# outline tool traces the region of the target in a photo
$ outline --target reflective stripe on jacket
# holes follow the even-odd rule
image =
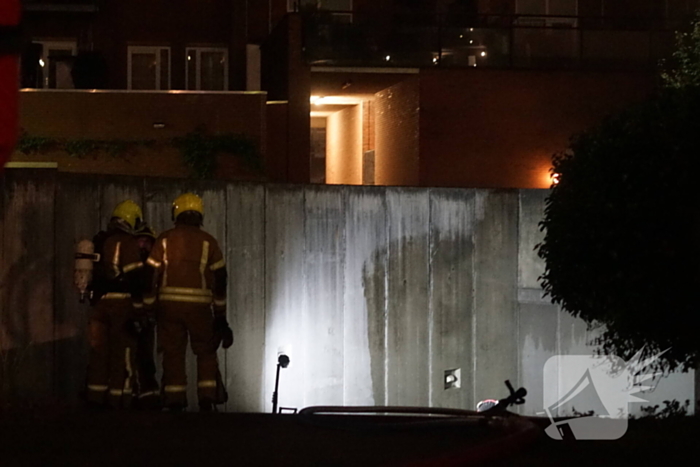
[[[174,301],[213,304],[219,306],[225,306],[226,296],[217,296],[213,293],[214,285],[214,272],[225,267],[225,263],[222,252],[216,239],[212,236],[198,227],[178,224],[176,227],[161,234],[155,243],[147,262],[151,266],[156,269],[155,286],[157,287],[158,299],[164,301]],[[155,287],[153,292],[145,297],[145,303],[152,304],[155,300]]]
[[[140,279],[133,274],[129,274],[144,267],[140,254],[140,250],[136,239],[131,235],[122,231],[116,231],[105,239],[100,262],[100,267],[104,276],[103,289],[104,299],[130,298],[133,290],[145,288],[146,284],[134,284]],[[134,297],[135,305],[139,305],[142,297]]]

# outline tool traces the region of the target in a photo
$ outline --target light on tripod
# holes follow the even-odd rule
[[[272,399],[273,406],[272,413],[277,413],[278,399],[279,376],[280,372],[280,368],[285,368],[290,364],[290,359],[285,353],[280,353],[278,357],[277,371],[276,373],[275,390]]]
[[[278,364],[281,365],[282,368],[286,368],[289,365],[290,361],[289,357],[285,354],[280,354],[278,358]]]

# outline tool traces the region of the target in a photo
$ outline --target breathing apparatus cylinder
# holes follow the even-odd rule
[[[89,294],[89,290],[93,275],[94,263],[100,260],[100,255],[94,252],[95,245],[91,240],[84,239],[77,243],[75,251],[74,283],[80,294],[80,303],[84,303],[86,298]]]

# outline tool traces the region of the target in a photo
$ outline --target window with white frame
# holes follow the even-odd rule
[[[59,89],[69,89],[74,88],[71,72],[72,66],[72,61],[77,52],[77,45],[75,41],[44,41],[38,40],[33,42],[41,45],[42,49],[41,55],[39,61],[40,78],[42,88]]]
[[[186,50],[186,90],[193,90],[218,91],[228,90],[228,50],[225,48],[209,47],[188,47]]]
[[[128,55],[127,88],[131,90],[169,90],[171,86],[170,59],[170,47],[136,46],[128,46]]]

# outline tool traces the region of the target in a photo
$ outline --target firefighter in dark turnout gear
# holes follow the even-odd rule
[[[154,357],[155,339],[155,315],[151,309],[145,315],[145,325],[137,335],[137,346],[136,355],[139,383],[137,402],[137,408],[156,409],[160,407],[160,401],[159,386],[156,377],[156,366]],[[141,260],[145,265],[156,239],[155,231],[144,223],[141,228],[134,233],[139,247]]]
[[[188,337],[197,360],[197,385],[200,410],[209,411],[214,405],[225,403],[228,397],[219,371],[216,351],[221,344],[225,349],[233,344],[233,334],[226,320],[226,294],[227,274],[222,252],[216,239],[201,229],[204,213],[202,199],[189,192],[177,198],[173,204],[172,213],[175,227],[161,234],[157,239],[147,263],[153,276],[152,280],[153,288],[145,296],[146,307],[152,306],[157,299],[157,319],[159,348],[163,353],[163,399],[165,406],[173,410],[183,410],[187,405],[186,352]]]
[[[136,338],[134,330],[140,327],[143,320],[143,291],[148,285],[143,262],[139,254],[139,248],[133,233],[142,221],[141,208],[130,199],[119,204],[114,210],[106,232],[101,232],[95,237],[96,251],[100,252],[101,258],[95,269],[93,284],[93,307],[89,322],[90,355],[87,376],[87,401],[94,405],[108,405],[112,407],[130,407],[133,390],[138,383],[135,360]]]

